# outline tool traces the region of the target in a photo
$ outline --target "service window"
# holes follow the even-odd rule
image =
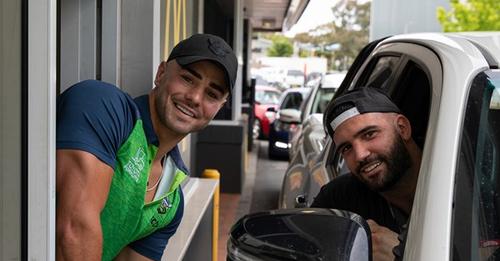
[[[474,81],[468,99],[461,140],[461,145],[457,168],[455,190],[452,235],[452,250],[451,255],[455,261],[482,260],[489,261],[500,260],[500,123],[500,73],[489,73],[480,74]]]

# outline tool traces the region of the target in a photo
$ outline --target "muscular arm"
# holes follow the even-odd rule
[[[56,250],[57,260],[100,260],[102,255],[102,232],[100,222],[100,213],[104,206],[108,195],[113,173],[113,169],[109,166],[98,159],[93,155],[87,152],[76,150],[57,150],[56,173],[57,210],[56,211],[56,232],[57,248]]]

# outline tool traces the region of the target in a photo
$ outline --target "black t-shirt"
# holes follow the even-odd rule
[[[365,219],[372,219],[380,225],[387,227],[397,233],[400,233],[400,228],[406,221],[408,217],[400,210],[395,207],[390,205],[381,195],[373,191],[351,174],[346,174],[338,177],[322,187],[320,191],[312,203],[311,207],[318,208],[331,208],[350,211],[358,214]]]

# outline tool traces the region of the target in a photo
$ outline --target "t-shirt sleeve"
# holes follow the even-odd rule
[[[115,165],[116,153],[123,142],[127,139],[130,132],[132,131],[135,120],[138,116],[135,106],[131,97],[114,86],[103,82],[92,80],[87,80],[74,85],[64,92],[58,97],[57,104],[56,143],[56,149],[69,149],[82,150],[90,153],[114,169]]]
[[[177,229],[180,224],[183,214],[184,208],[184,200],[182,190],[179,191],[180,199],[179,206],[175,215],[171,222],[165,227],[156,231],[150,235],[145,237],[130,244],[129,245],[133,250],[142,255],[153,260],[161,260],[161,258],[169,240],[175,233]]]
[[[345,192],[346,187],[350,187],[346,182],[349,177],[343,175],[334,179],[328,183],[323,186],[318,194],[314,199],[310,207],[315,208],[331,208],[342,209],[342,202],[346,201],[345,197],[349,195]]]
[[[310,207],[313,208],[331,208],[330,206],[331,200],[329,199],[331,195],[330,196],[328,185],[331,183],[327,183],[329,184],[326,184],[321,188],[319,193],[317,194],[312,203]]]

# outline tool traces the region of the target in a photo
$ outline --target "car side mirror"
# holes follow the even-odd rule
[[[286,123],[295,124],[300,124],[301,122],[301,111],[300,111],[296,109],[283,109],[279,111],[279,120]]]
[[[276,109],[273,107],[269,107],[265,110],[268,112],[276,112]]]
[[[304,209],[286,209],[274,210],[246,215],[233,225],[227,245],[227,261],[246,260],[308,260],[371,261],[371,236],[369,227],[364,219],[358,215],[347,211],[331,209],[302,208]]]

